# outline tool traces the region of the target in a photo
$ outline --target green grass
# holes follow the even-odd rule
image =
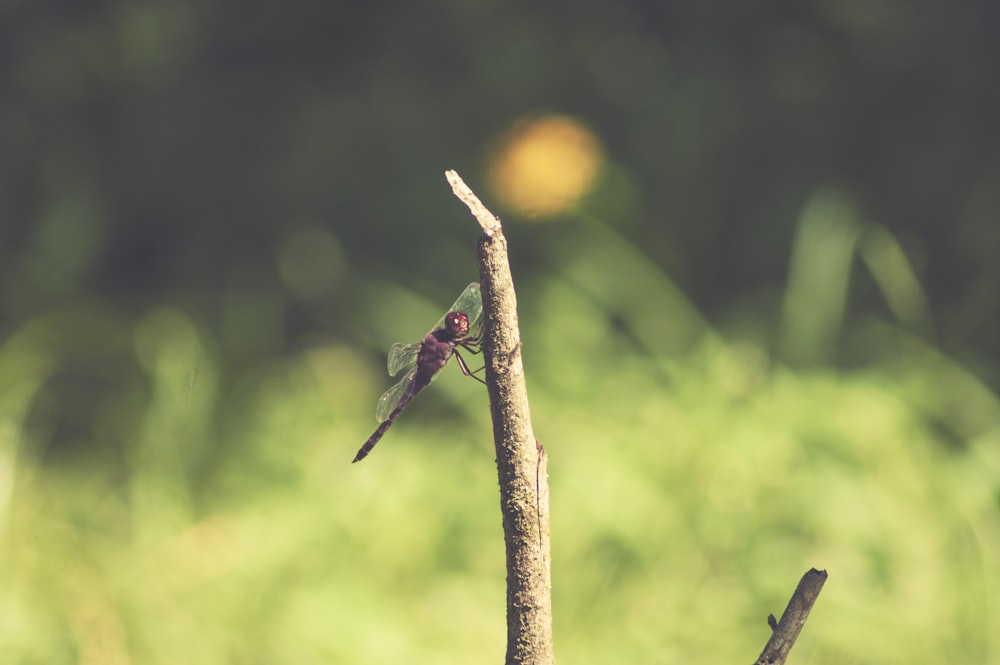
[[[451,369],[410,410],[362,464],[348,463],[375,424],[370,414],[388,380],[369,351],[331,341],[301,354],[222,372],[217,340],[179,310],[159,307],[134,324],[92,304],[36,321],[0,346],[0,650],[6,663],[496,663],[504,654],[504,555],[486,393]],[[556,655],[564,663],[753,662],[768,636],[767,614],[780,614],[800,575],[812,566],[828,570],[830,577],[791,658],[795,663],[899,663],[996,662],[1000,556],[1000,403],[973,376],[925,343],[885,323],[858,321],[855,327],[881,347],[880,360],[857,370],[791,369],[751,337],[711,332],[665,278],[628,247],[596,227],[554,275],[521,291],[524,350],[535,431],[550,455]],[[72,409],[52,396],[54,378],[70,371],[104,377],[103,398],[88,403],[90,429],[65,431],[45,426]],[[397,291],[414,316],[406,331],[438,316],[437,308]],[[600,269],[600,260],[618,263],[613,279],[596,280],[583,268]]]

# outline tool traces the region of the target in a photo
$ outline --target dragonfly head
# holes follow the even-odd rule
[[[469,323],[468,316],[461,312],[449,312],[445,317],[445,326],[448,331],[453,337],[458,338],[468,335],[469,331]]]

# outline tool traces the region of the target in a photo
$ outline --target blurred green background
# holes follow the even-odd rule
[[[804,570],[825,567],[831,576],[790,659],[802,663],[993,663],[1000,657],[1000,153],[996,127],[1000,102],[1000,8],[988,2],[825,0],[773,2],[332,3],[189,0],[84,3],[8,0],[0,3],[0,651],[3,663],[499,663],[505,642],[503,548],[486,392],[451,368],[410,409],[363,464],[348,463],[371,430],[389,344],[417,340],[475,275],[476,226],[442,177],[454,167],[504,220],[513,258],[534,427],[550,458],[556,655],[564,663],[752,662]]]

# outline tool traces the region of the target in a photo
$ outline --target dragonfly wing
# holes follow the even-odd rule
[[[402,379],[389,389],[379,398],[376,409],[376,420],[381,423],[387,420],[392,412],[402,399],[413,380],[416,373],[415,367],[402,378]]]
[[[396,343],[391,347],[388,355],[387,368],[390,376],[395,376],[402,370],[411,368],[415,365],[418,353],[421,345],[417,343],[407,345]]]
[[[459,312],[463,313],[468,317],[470,326],[470,331],[474,331],[478,325],[481,318],[482,310],[481,292],[479,283],[471,282],[453,304],[438,321],[432,330],[436,330],[444,328],[444,316],[451,312]]]

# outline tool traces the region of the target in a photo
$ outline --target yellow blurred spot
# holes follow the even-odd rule
[[[555,215],[575,205],[578,200],[588,192],[592,185],[602,160],[601,148],[594,134],[580,121],[566,116],[550,115],[528,120],[519,120],[503,138],[491,160],[489,171],[490,184],[503,205],[525,216],[538,217]]]

